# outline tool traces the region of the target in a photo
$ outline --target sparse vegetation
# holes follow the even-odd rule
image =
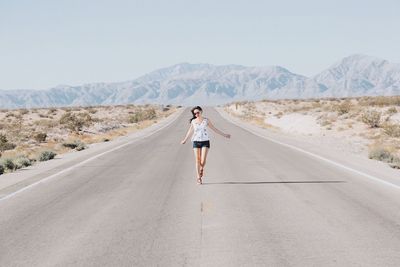
[[[352,107],[352,103],[348,100],[346,100],[341,103],[335,106],[336,107],[336,111],[337,111],[339,115],[341,115],[349,113]]]
[[[73,140],[75,141],[65,142],[64,141],[63,146],[66,147],[77,150],[78,151],[84,150],[86,147],[85,143],[81,142],[83,141],[77,140]]]
[[[367,110],[367,111],[363,113],[361,117],[362,121],[370,127],[373,128],[378,128],[380,125],[381,116],[381,112],[380,112],[373,110]]]
[[[388,164],[390,165],[389,166],[396,169],[400,169],[400,158],[398,157],[394,157],[392,162]]]
[[[6,171],[7,170],[11,171],[15,170],[15,165],[12,159],[10,158],[2,158],[0,161],[0,165],[2,165]]]
[[[39,154],[38,159],[38,161],[47,161],[53,159],[54,159],[54,158],[57,154],[55,152],[46,150],[47,151],[43,151]]]
[[[374,159],[379,161],[388,162],[388,163],[393,161],[393,156],[390,151],[386,148],[379,146],[378,146],[370,149],[369,153],[369,157],[370,159]]]
[[[396,114],[398,112],[396,108],[394,107],[390,107],[387,111],[387,112],[389,115]]]
[[[400,124],[386,123],[382,126],[384,133],[391,137],[398,138],[400,137]]]
[[[7,138],[4,134],[0,134],[0,152],[6,151],[7,150],[11,150],[15,148],[17,146],[14,144],[9,142]]]
[[[156,118],[156,113],[154,108],[149,108],[151,109],[143,110],[139,110],[134,113],[129,119],[129,122],[132,123],[137,123],[146,120],[151,120],[155,118]]]
[[[13,161],[17,169],[30,166],[32,164],[30,159],[25,156],[21,155],[23,156],[19,156],[14,159],[14,161]]]
[[[92,118],[89,113],[86,112],[82,113],[75,114],[70,112],[66,112],[60,119],[59,123],[67,128],[73,132],[78,133],[82,130],[82,128],[86,126],[87,127],[91,125],[93,121]]]
[[[44,142],[46,141],[47,135],[46,133],[41,132],[39,133],[34,134],[34,140],[39,143]]]

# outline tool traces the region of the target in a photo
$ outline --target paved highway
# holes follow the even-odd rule
[[[217,128],[232,135],[231,140],[212,133],[211,145],[202,185],[196,185],[194,157],[190,142],[180,145],[189,125],[189,108],[170,125],[152,135],[72,169],[47,182],[33,187],[0,202],[0,266],[400,266],[400,190],[373,182],[358,175],[257,136],[225,120],[212,108],[204,108],[204,116],[209,117]]]

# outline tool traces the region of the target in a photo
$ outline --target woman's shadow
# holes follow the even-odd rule
[[[298,181],[292,180],[294,181],[235,181],[215,182],[203,182],[203,185],[216,185],[221,184],[219,185],[226,184],[315,184],[334,183],[347,183],[347,181],[339,180],[316,180]]]

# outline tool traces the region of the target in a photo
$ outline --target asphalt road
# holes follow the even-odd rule
[[[211,119],[216,127],[233,136],[229,140],[211,132],[211,145],[203,185],[196,185],[194,157],[190,141],[184,145],[179,144],[188,129],[189,110],[162,131],[82,165],[53,179],[0,202],[0,266],[400,266],[400,190],[375,183],[355,174],[318,160],[307,155],[256,136],[226,121],[213,108],[206,108],[203,114]]]

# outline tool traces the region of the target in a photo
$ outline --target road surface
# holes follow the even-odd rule
[[[205,108],[204,115],[212,120],[216,127],[233,136],[229,140],[211,132],[211,144],[203,185],[196,185],[194,158],[190,141],[184,145],[180,144],[189,125],[189,109],[170,125],[150,136],[77,167],[53,179],[0,202],[0,266],[400,266],[400,190],[376,183],[355,174],[257,136],[225,120],[212,108]]]

